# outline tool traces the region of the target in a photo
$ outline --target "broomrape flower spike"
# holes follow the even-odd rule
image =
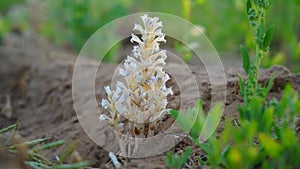
[[[119,82],[115,85],[115,90],[112,90],[109,85],[104,88],[107,94],[107,99],[102,99],[102,107],[109,111],[110,116],[102,114],[99,116],[100,121],[106,121],[109,125],[113,126],[118,135],[120,142],[121,151],[128,151],[129,148],[124,147],[127,141],[122,141],[122,135],[134,137],[149,137],[153,136],[155,131],[160,123],[162,117],[170,111],[166,108],[167,104],[167,96],[173,94],[172,89],[166,87],[166,83],[170,78],[168,74],[163,71],[163,67],[166,63],[165,61],[167,57],[165,50],[160,50],[160,42],[166,43],[165,34],[162,33],[162,23],[158,17],[149,17],[146,15],[141,16],[142,25],[136,24],[134,26],[133,31],[139,33],[137,34],[132,33],[130,42],[138,44],[133,47],[132,54],[126,58],[122,68],[119,68],[119,74],[125,79],[125,83]]]

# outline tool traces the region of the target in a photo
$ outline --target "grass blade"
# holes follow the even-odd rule
[[[52,168],[55,169],[75,169],[89,166],[90,164],[91,166],[90,162],[86,161],[83,161],[83,162],[72,164],[62,164],[56,165]]]
[[[60,164],[62,164],[70,155],[75,149],[77,145],[77,143],[79,142],[75,141],[71,143],[64,152],[60,158],[59,163]]]
[[[48,165],[51,165],[52,164],[51,161],[50,161],[45,157],[39,154],[35,153],[30,153],[31,158],[39,162],[42,162]]]
[[[48,166],[37,162],[31,161],[27,162],[26,163],[26,164],[35,169],[49,169],[52,168]]]
[[[25,145],[29,146],[33,146],[46,141],[50,139],[51,138],[44,138],[40,139],[37,139],[33,140],[18,144],[14,145],[13,145],[7,148],[12,149],[16,147],[16,146]]]
[[[8,131],[16,129],[18,125],[16,124],[12,124],[14,125],[11,125],[0,130],[0,134],[2,134],[8,132]]]
[[[58,141],[49,143],[39,147],[32,149],[32,151],[36,152],[41,150],[48,149],[59,146],[63,144],[64,144],[64,140],[60,140]]]
[[[186,163],[189,158],[189,156],[192,151],[192,147],[190,146],[188,146],[184,152],[181,157],[180,162],[181,167]]]

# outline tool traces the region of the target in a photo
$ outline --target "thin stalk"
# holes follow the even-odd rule
[[[254,90],[257,91],[258,85],[258,81],[259,69],[263,58],[264,52],[260,48],[260,44],[262,40],[262,37],[258,37],[259,29],[259,28],[262,22],[264,25],[265,21],[265,18],[264,9],[260,8],[262,7],[257,7],[258,15],[258,23],[256,25],[255,32],[256,40],[255,44],[256,50],[255,69],[255,79]]]

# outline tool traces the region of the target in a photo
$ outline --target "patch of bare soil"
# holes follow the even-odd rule
[[[62,52],[54,52],[53,48],[41,47],[40,44],[29,43],[28,39],[4,45],[0,47],[0,110],[2,110],[0,116],[0,126],[1,128],[18,121],[20,122],[20,134],[28,140],[48,137],[54,140],[65,139],[67,144],[51,151],[44,152],[50,160],[55,160],[55,156],[61,154],[68,144],[75,140],[79,142],[77,150],[84,159],[92,162],[94,167],[100,167],[105,168],[105,164],[109,162],[108,152],[97,145],[91,140],[83,130],[78,120],[75,112],[73,108],[72,89],[72,77],[76,56]],[[193,80],[187,74],[181,64],[174,61],[170,61],[166,68],[167,72],[171,72],[172,80],[167,84],[173,88],[174,95],[168,98],[169,102],[168,107],[174,109],[186,108],[192,106],[197,101],[198,97],[189,89],[193,87]],[[291,73],[288,69],[280,66],[275,66],[266,70],[261,70],[260,75],[260,82],[265,84],[275,72],[275,82],[269,97],[280,98],[283,87],[288,83],[292,83],[295,89],[300,92],[300,75]],[[242,99],[238,93],[238,84],[237,73],[244,74],[240,67],[234,67],[226,66],[225,71],[227,80],[226,85],[227,90],[226,97],[226,105],[222,120],[229,118],[234,119],[238,118],[236,107],[242,103]],[[219,94],[225,88],[220,88],[212,94],[210,81],[204,67],[200,65],[189,65],[191,71],[195,78],[196,83],[199,87],[199,96],[203,99],[205,111],[209,109],[211,98]],[[95,92],[99,106],[102,98],[106,97],[103,87],[110,84],[116,65],[110,64],[101,64],[95,80],[96,87]],[[166,168],[164,161],[165,153],[157,156],[139,159],[133,159],[128,163],[127,168]],[[186,145],[191,145],[191,142],[185,138],[170,150],[173,152],[181,152]],[[170,116],[166,116],[158,132],[169,128],[174,121]],[[204,156],[199,149],[195,149],[192,153],[194,157]],[[90,61],[85,69],[88,70],[98,65],[96,62]],[[188,98],[182,99],[182,88],[187,89],[184,91]],[[186,83],[179,86],[178,81],[183,81]],[[222,122],[219,127],[218,132],[222,131]],[[209,78],[219,78],[216,74]],[[94,113],[96,119],[98,119],[99,114]]]

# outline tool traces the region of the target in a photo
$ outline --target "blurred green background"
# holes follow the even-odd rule
[[[245,0],[144,0],[0,0],[0,36],[1,40],[12,33],[27,34],[34,33],[47,39],[58,47],[75,52],[78,52],[87,39],[97,30],[102,26],[111,21],[118,18],[132,13],[141,12],[162,12],[176,15],[182,17],[203,28],[206,34],[222,57],[226,57],[224,53],[239,56],[239,47],[242,43],[248,47],[253,47],[252,35],[245,10]],[[276,28],[271,46],[271,51],[262,63],[265,68],[275,64],[285,65],[295,72],[300,72],[300,65],[300,0],[274,0],[273,4],[267,14],[268,25],[275,24]],[[182,44],[175,43],[170,45],[181,54],[184,59],[188,61],[190,54]],[[114,52],[117,52],[120,45],[116,45],[110,53],[106,56],[105,61],[112,62],[116,61]]]

